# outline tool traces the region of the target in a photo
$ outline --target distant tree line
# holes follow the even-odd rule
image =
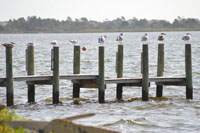
[[[88,18],[83,17],[79,19],[72,20],[71,16],[66,18],[68,19],[61,21],[54,19],[41,19],[40,17],[32,16],[31,17],[14,19],[7,22],[6,25],[0,25],[0,33],[64,33],[85,32],[118,32],[125,31],[129,32],[134,31],[173,31],[178,30],[176,31],[191,30],[200,30],[200,19],[190,18],[184,19],[186,18],[177,17],[171,24],[169,21],[163,20],[156,20],[138,19],[134,17],[134,18],[127,20],[122,16],[121,18],[117,18],[113,20],[106,20],[102,22],[95,21],[91,20],[86,19]]]

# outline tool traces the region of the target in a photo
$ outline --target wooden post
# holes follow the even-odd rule
[[[116,62],[115,67],[116,65],[115,69],[116,74],[117,73],[118,67],[118,52],[116,52]]]
[[[143,52],[141,52],[141,75],[143,72]]]
[[[148,99],[149,87],[149,69],[148,54],[148,46],[147,44],[143,44],[143,66],[142,81],[142,100],[144,101],[148,101],[149,97]]]
[[[26,62],[27,74],[30,75],[34,75],[34,45],[33,43],[29,43],[27,44],[26,55]],[[35,101],[35,85],[32,85],[28,84],[28,103],[36,102]]]
[[[192,75],[192,59],[191,48],[191,44],[185,44],[185,63],[186,79],[186,99],[193,99],[193,90]]]
[[[162,43],[163,44],[158,44],[158,53],[157,68],[157,75],[158,77],[163,76],[164,68],[164,44]],[[156,97],[162,97],[163,95],[163,85],[157,85],[156,92]]]
[[[73,74],[80,74],[80,46],[79,45],[75,45],[74,48],[74,53],[73,68]],[[79,98],[80,96],[80,85],[77,83],[73,83],[73,98]]]
[[[59,103],[59,48],[58,46],[54,46],[53,49],[53,80],[52,78],[53,82],[52,80],[53,86],[53,104],[55,104]]]
[[[105,96],[105,92],[104,77],[104,46],[99,46],[99,103],[104,103],[105,101],[104,94]]]
[[[1,44],[6,47],[6,88],[7,102],[7,106],[11,106],[14,105],[14,98],[13,83],[13,72],[12,57],[12,49],[14,46],[13,44],[15,43],[4,43],[6,44]]]
[[[123,45],[118,45],[118,49],[117,60],[118,60],[117,63],[117,78],[122,78],[123,76]],[[117,92],[116,96],[119,101],[122,97],[123,87],[121,84],[117,84]]]

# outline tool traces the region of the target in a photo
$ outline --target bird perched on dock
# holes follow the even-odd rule
[[[77,40],[70,40],[68,41],[74,45],[78,44],[77,43]]]
[[[116,38],[116,41],[120,42],[118,43],[121,44],[123,40],[123,33],[119,33],[121,34]]]
[[[191,35],[190,33],[186,33],[186,35],[182,37],[182,40],[187,42],[185,43],[188,43],[189,39],[190,41]]]
[[[50,43],[55,46],[56,44],[57,46],[57,41],[55,40],[54,40]]]
[[[28,48],[30,46],[34,46],[34,42],[28,42],[27,44]]]
[[[101,45],[104,43],[107,37],[106,35],[103,35],[98,38],[98,43]]]
[[[13,48],[15,43],[13,42],[9,42],[11,43],[7,43],[1,44],[6,47],[10,47]]]
[[[158,37],[158,41],[162,41],[163,42],[165,38],[166,34],[165,33],[161,33]]]
[[[141,40],[142,42],[146,43],[148,39],[148,36],[146,32],[142,37]]]

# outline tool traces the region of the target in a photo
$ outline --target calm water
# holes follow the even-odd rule
[[[82,88],[80,95],[83,98],[87,100],[82,102],[78,105],[73,104],[72,95],[72,86],[71,81],[60,80],[60,97],[63,105],[51,105],[52,91],[52,86],[48,86],[36,85],[36,104],[31,105],[27,104],[27,85],[23,82],[14,82],[14,98],[15,106],[12,108],[18,115],[35,120],[51,120],[57,118],[63,118],[76,115],[88,113],[95,113],[96,115],[89,118],[78,120],[77,122],[89,125],[101,127],[120,131],[125,133],[138,132],[200,132],[200,73],[200,32],[192,32],[192,38],[191,42],[192,46],[193,77],[194,93],[194,100],[185,100],[185,87],[170,86],[164,87],[164,93],[165,99],[161,100],[151,100],[147,102],[143,102],[136,98],[141,98],[141,87],[124,87],[123,97],[125,101],[123,102],[115,102],[116,92],[115,85],[107,85],[106,94],[105,93],[106,104],[98,104],[98,93],[97,89],[90,89]],[[73,51],[73,47],[67,40],[74,39],[78,40],[80,45],[87,47],[87,51],[81,53],[81,73],[86,74],[98,74],[98,49],[97,38],[103,33],[84,33],[82,34],[12,34],[0,35],[0,43],[13,41],[17,44],[13,49],[13,64],[14,68],[13,72],[15,76],[19,76],[26,75],[25,66],[25,56],[26,42],[33,41],[36,43],[35,48],[35,74],[39,75],[52,74],[50,67],[50,51],[52,47],[49,43],[53,40],[57,40],[60,47],[60,74],[72,74]],[[165,43],[165,76],[185,76],[184,53],[184,42],[180,39],[186,32],[167,32],[167,35]],[[141,76],[140,71],[140,54],[142,50],[140,39],[144,33],[140,32],[141,33],[124,33],[124,77],[136,77]],[[105,44],[105,78],[116,78],[115,67],[115,54],[117,50],[116,36],[120,33],[106,33],[108,38]],[[159,33],[153,32],[149,34],[149,50],[150,76],[156,76],[157,50],[157,37]],[[5,76],[5,48],[0,45],[0,76]],[[6,88],[0,88],[0,104],[6,104]],[[155,84],[151,84],[149,95],[155,97],[156,93]],[[136,100],[131,101],[132,97]]]

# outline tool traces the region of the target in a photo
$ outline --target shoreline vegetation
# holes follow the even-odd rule
[[[7,122],[10,121],[17,121],[22,120],[20,121],[24,120],[22,121],[26,120],[26,119],[16,115],[14,111],[9,110],[5,108],[5,106],[0,105],[0,133],[28,133],[28,132],[24,130],[25,129],[20,126],[15,129],[13,128],[9,125],[8,124]]]
[[[96,114],[88,114],[78,115],[62,119],[55,119],[51,121],[38,121],[28,120],[19,116],[16,115],[14,111],[11,111],[5,108],[5,106],[0,105],[0,133],[45,133],[67,133],[65,132],[74,133],[82,132],[93,133],[118,133],[120,132],[97,127],[84,125],[72,121],[75,120],[90,117],[94,116]]]
[[[107,32],[146,32],[167,31],[200,31],[200,20],[197,18],[185,18],[177,17],[174,21],[170,23],[169,21],[165,20],[156,20],[138,19],[134,17],[131,19],[126,20],[123,16],[119,18],[117,18],[113,20],[105,20],[102,22],[100,22],[92,20],[88,20],[87,18],[83,17],[79,19],[72,20],[72,18],[67,16],[66,20],[62,20],[62,21],[51,18],[43,19],[39,17],[34,16],[30,16],[25,19],[26,18],[10,19],[9,21],[5,22],[0,22],[0,33],[4,33],[2,34],[9,33],[86,33]]]

